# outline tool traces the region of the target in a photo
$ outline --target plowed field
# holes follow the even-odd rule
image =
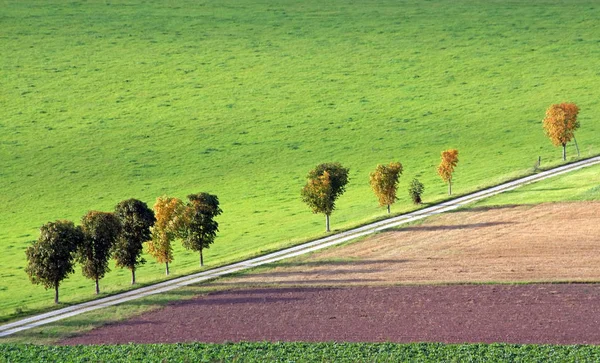
[[[454,343],[471,342],[543,343],[564,344],[600,344],[600,285],[589,283],[565,284],[489,285],[460,285],[475,282],[503,282],[560,281],[567,282],[600,281],[600,203],[564,203],[461,211],[437,217],[423,224],[383,233],[368,239],[281,264],[276,268],[213,282],[214,286],[237,288],[170,304],[164,308],[120,323],[99,328],[85,335],[67,340],[63,344],[87,344],[171,342],[280,341],[383,341],[402,342],[429,341]],[[447,286],[427,286],[432,283],[454,283]],[[400,284],[419,284],[424,286],[395,286]]]
[[[334,248],[289,262],[282,262],[274,269],[244,275],[235,279],[219,280],[214,284],[223,286],[232,285],[323,285],[327,286],[449,283],[514,282],[579,282],[600,281],[600,202],[580,202],[576,203],[551,203],[532,206],[511,206],[499,208],[481,208],[445,214],[434,218],[421,225],[406,227],[380,234],[362,241]]]

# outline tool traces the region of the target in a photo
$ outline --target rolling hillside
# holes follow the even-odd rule
[[[576,102],[581,108],[578,138],[583,157],[598,154],[600,63],[600,8],[593,0],[545,0],[529,4],[517,1],[424,1],[294,2],[281,0],[261,1],[53,1],[3,1],[0,23],[2,97],[0,101],[0,233],[0,317],[50,306],[52,293],[27,282],[24,251],[43,223],[59,219],[79,220],[87,210],[111,210],[120,200],[136,197],[152,205],[156,197],[165,194],[182,198],[189,194],[204,191],[219,195],[222,205],[219,237],[205,256],[207,267],[288,245],[323,234],[323,216],[311,214],[298,195],[309,169],[321,162],[338,161],[351,169],[351,181],[332,218],[332,228],[345,228],[384,216],[368,186],[368,173],[378,164],[400,159],[404,166],[399,202],[391,208],[395,214],[412,208],[405,190],[413,176],[425,183],[425,202],[445,199],[446,188],[435,172],[442,149],[458,148],[460,160],[452,189],[464,193],[530,172],[539,155],[545,167],[560,163],[560,150],[552,146],[542,133],[541,122],[548,104],[566,101]],[[83,279],[78,271],[60,287],[64,303],[93,298],[93,283]],[[171,271],[176,275],[198,270],[197,254],[184,252],[178,243]],[[100,283],[103,293],[128,288],[128,271],[114,270]],[[136,274],[143,284],[162,278],[163,268],[150,261]]]

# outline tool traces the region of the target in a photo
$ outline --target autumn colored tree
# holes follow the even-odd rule
[[[188,196],[189,201],[185,207],[181,234],[183,245],[186,249],[199,252],[200,258],[200,266],[203,266],[203,249],[208,249],[215,239],[218,228],[218,223],[213,219],[223,212],[219,207],[219,201],[216,195],[212,195],[207,193],[199,193],[197,194],[192,194]]]
[[[106,273],[110,272],[109,261],[113,247],[121,231],[121,223],[114,213],[95,211],[89,211],[82,219],[81,226],[84,237],[82,242],[79,246],[77,252],[77,260],[82,266],[82,272],[85,277],[95,281],[95,292],[99,295],[99,280],[103,278]]]
[[[394,203],[397,199],[396,195],[399,178],[403,171],[402,163],[398,162],[392,162],[388,165],[378,164],[375,170],[370,175],[370,184],[379,201],[380,206],[387,205],[387,212],[390,213],[390,205]]]
[[[68,275],[74,272],[74,254],[77,248],[82,242],[83,238],[83,234],[80,227],[76,227],[73,222],[64,220],[59,220],[54,222],[50,222],[44,225],[40,228],[40,235],[36,241],[26,249],[26,254],[28,263],[25,270],[33,284],[39,284],[44,285],[45,289],[54,288],[55,292],[55,296],[54,300],[55,304],[59,304],[59,285]]]
[[[152,255],[159,263],[165,263],[166,267],[166,275],[169,275],[169,264],[173,259],[173,254],[171,242],[180,235],[183,221],[184,206],[182,201],[177,198],[163,196],[158,198],[153,208],[155,213],[156,222],[151,229],[151,240],[146,243],[148,253]]]
[[[414,178],[411,183],[409,187],[409,195],[411,199],[415,205],[418,205],[422,203],[422,195],[424,191],[425,187],[424,186],[418,179]]]
[[[454,169],[457,165],[458,161],[458,150],[454,149],[449,149],[441,153],[441,162],[438,168],[438,173],[443,180],[448,184],[448,194],[451,195],[452,191],[452,178]]]
[[[129,199],[121,202],[115,207],[115,215],[120,220],[122,227],[120,234],[113,247],[113,258],[115,259],[117,267],[130,269],[132,276],[131,285],[135,284],[135,272],[137,267],[147,262],[141,255],[143,248],[143,243],[151,239],[151,234],[150,227],[152,227],[156,220],[154,213],[144,202],[136,199]]]
[[[556,146],[562,145],[563,151],[563,160],[566,160],[566,144],[572,139],[574,139],[574,132],[578,129],[580,125],[577,119],[579,108],[575,103],[562,103],[560,104],[554,104],[549,107],[546,112],[546,116],[543,121],[543,127],[547,136],[549,137],[552,143]]]
[[[346,185],[349,180],[349,169],[344,167],[339,163],[325,163],[319,165],[314,169],[310,171],[307,177],[307,182],[301,192],[302,200],[312,209],[313,213],[323,213],[326,217],[326,231],[330,232],[330,216],[335,208],[335,202],[339,196],[344,193]]]

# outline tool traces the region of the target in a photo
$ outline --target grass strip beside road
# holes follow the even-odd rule
[[[93,329],[107,324],[116,323],[155,310],[175,301],[181,301],[222,289],[200,285],[198,286],[188,286],[158,294],[146,296],[142,298],[107,307],[102,309],[95,310],[52,323],[16,333],[6,337],[0,338],[0,343],[7,344],[28,344],[49,345],[56,344],[62,340],[72,336],[82,334]]]

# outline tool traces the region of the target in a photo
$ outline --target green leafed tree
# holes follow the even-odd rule
[[[85,277],[95,281],[95,292],[99,295],[99,280],[103,278],[106,273],[110,272],[109,261],[113,247],[121,231],[121,224],[118,218],[112,213],[96,211],[90,211],[82,218],[81,227],[84,235],[83,242],[79,247],[77,253],[78,261],[82,266],[82,272]]]
[[[165,263],[166,269],[166,275],[169,275],[169,263],[173,261],[173,254],[172,241],[176,239],[181,233],[183,217],[183,213],[185,208],[182,201],[177,198],[164,196],[158,198],[153,208],[155,213],[156,221],[154,225],[151,229],[151,240],[146,243],[148,253],[152,255],[158,263]]]
[[[370,184],[379,201],[380,206],[386,205],[388,214],[390,213],[390,205],[394,203],[397,199],[396,193],[397,193],[398,182],[403,170],[402,164],[399,162],[392,162],[388,165],[379,164],[376,168],[370,175]]]
[[[411,199],[415,205],[418,205],[422,203],[422,195],[425,189],[424,185],[417,179],[415,177],[412,181],[408,190],[409,191],[409,195]]]
[[[223,212],[219,207],[219,201],[216,195],[212,195],[207,193],[200,193],[196,194],[192,194],[188,196],[189,201],[185,208],[181,232],[182,242],[185,249],[199,252],[200,258],[200,266],[203,266],[203,249],[208,249],[215,239],[218,229],[218,224],[214,218]]]
[[[307,182],[301,192],[302,199],[311,209],[315,213],[321,213],[326,215],[326,231],[330,232],[330,215],[335,209],[335,203],[338,197],[342,195],[345,191],[346,186],[349,180],[349,169],[344,167],[339,163],[326,163],[318,165],[315,169],[310,171],[307,177]]]
[[[143,243],[151,239],[151,228],[154,224],[156,220],[154,213],[144,202],[136,199],[130,199],[120,202],[115,208],[115,215],[120,221],[122,228],[120,233],[113,247],[113,257],[116,262],[116,266],[122,268],[128,268],[132,273],[131,285],[135,284],[135,274],[137,267],[147,262],[141,256],[143,249]]]
[[[64,220],[60,220],[55,222],[50,222],[44,225],[40,229],[40,235],[36,241],[26,249],[26,254],[28,263],[25,271],[28,275],[31,282],[35,284],[41,284],[47,289],[54,288],[55,292],[55,296],[54,300],[55,304],[59,304],[59,285],[68,275],[74,272],[74,253],[83,240],[83,234],[81,228],[75,226],[73,222]]]

